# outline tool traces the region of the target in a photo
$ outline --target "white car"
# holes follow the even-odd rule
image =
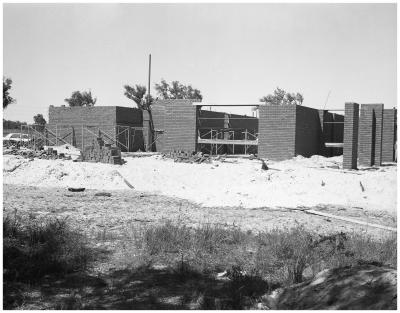
[[[14,133],[10,133],[3,137],[3,144],[6,143],[11,143],[9,144],[16,143],[25,143],[30,141],[30,138],[28,134]]]

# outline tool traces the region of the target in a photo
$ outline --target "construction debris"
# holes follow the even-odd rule
[[[177,150],[173,151],[163,155],[163,158],[170,158],[174,159],[174,162],[187,163],[211,163],[212,159],[209,154],[204,154],[201,152],[195,153],[197,152],[192,152]],[[221,156],[217,156],[219,161],[221,158]]]
[[[13,146],[8,149],[5,149],[3,152],[4,155],[17,155],[21,156],[25,158],[32,159],[36,158],[43,159],[58,159],[71,160],[71,156],[64,153],[59,153],[58,155],[57,151],[50,147],[46,150],[35,150],[24,148],[18,148],[15,146]]]
[[[123,160],[121,156],[121,152],[120,148],[116,147],[112,147],[111,144],[105,143],[101,137],[99,137],[93,141],[93,145],[85,147],[82,156],[82,161],[91,162],[98,162],[105,163],[116,164],[123,165]]]
[[[69,189],[68,187],[68,191],[75,192],[81,192],[85,191],[85,188],[74,188],[70,187]]]
[[[94,196],[98,196],[111,197],[112,195],[111,193],[105,192],[97,192],[99,193],[95,193]]]
[[[262,164],[261,169],[264,170],[268,170],[269,169],[267,165],[264,160],[260,159],[258,160],[261,160]]]

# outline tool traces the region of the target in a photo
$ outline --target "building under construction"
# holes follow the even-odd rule
[[[82,107],[49,106],[49,123],[41,135],[47,140],[47,144],[54,145],[69,143],[83,150],[85,146],[92,145],[95,138],[101,136],[105,141],[117,146],[123,151],[140,151],[150,150],[165,153],[176,150],[189,152],[200,151],[211,154],[256,154],[260,157],[272,160],[283,160],[299,155],[307,157],[314,155],[332,156],[344,154],[344,168],[356,168],[357,164],[370,166],[375,165],[379,166],[383,162],[393,162],[395,158],[396,126],[396,109],[384,109],[383,104],[368,104],[346,103],[344,110],[339,113],[326,110],[320,110],[298,105],[271,105],[255,104],[241,105],[254,107],[258,112],[258,117],[204,110],[212,105],[190,100],[156,100],[152,106],[153,136],[150,130],[151,120],[149,114],[138,109],[114,106]]]

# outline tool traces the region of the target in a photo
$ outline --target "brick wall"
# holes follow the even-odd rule
[[[143,118],[141,110],[137,108],[121,107],[116,106],[118,107],[115,107],[116,111],[116,123],[120,125],[128,125],[134,127],[141,127],[142,125]]]
[[[359,142],[358,146],[359,162],[360,165],[369,166],[375,165],[380,166],[381,164],[382,150],[382,138],[383,116],[383,104],[362,104],[361,109],[359,125]]]
[[[396,135],[396,119],[397,109],[385,109],[383,112],[383,120],[382,143],[382,162],[394,162],[394,147]]]
[[[197,141],[196,127],[197,119],[197,107],[192,104],[193,100],[159,100],[165,107],[164,134],[164,146],[162,152],[169,152],[175,150],[192,151],[196,151]]]
[[[359,105],[356,103],[345,103],[344,129],[343,150],[343,168],[348,169],[357,169],[358,145],[358,139],[359,117]]]
[[[324,156],[329,157],[340,155],[343,153],[343,149],[339,148],[325,147],[325,143],[343,143],[344,133],[344,116],[340,114],[332,113],[327,110],[318,110],[319,112],[320,121],[322,132],[322,139],[323,145],[322,143],[320,154]]]
[[[258,153],[259,157],[274,160],[282,160],[291,158],[295,156],[295,141],[296,119],[296,106],[292,105],[279,106],[269,105],[263,105],[259,107],[259,120]]]
[[[320,117],[318,110],[302,106],[296,106],[296,115],[295,138],[295,154],[304,156],[308,157],[319,154],[323,148],[322,135],[322,131]]]
[[[92,144],[93,140],[95,140],[98,133],[99,128],[112,138],[117,138],[117,132],[116,125],[141,127],[142,119],[141,113],[139,109],[113,106],[76,107],[59,107],[49,106],[49,120],[48,129],[62,137],[73,131],[74,137],[72,143],[81,149]],[[127,136],[131,136],[129,141],[132,150],[138,149],[143,146],[143,135],[139,130],[137,133],[129,132],[124,132],[118,136],[118,140],[125,141],[127,145]],[[105,137],[104,141],[111,143],[113,142]],[[88,129],[83,128],[82,126],[89,126]],[[122,147],[121,148],[124,152],[126,149]],[[66,137],[68,140],[71,136]]]
[[[152,107],[152,112],[154,127],[156,131],[156,135],[157,139],[155,145],[155,150],[158,151],[163,151],[164,149],[164,144],[165,138],[164,134],[165,126],[165,106],[158,102],[156,102]]]

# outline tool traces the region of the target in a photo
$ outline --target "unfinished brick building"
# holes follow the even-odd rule
[[[142,125],[144,121],[140,109],[115,106],[77,107],[67,107],[63,106],[59,107],[49,106],[49,123],[47,127],[50,137],[58,136],[52,141],[65,141],[83,150],[86,146],[90,146],[93,142],[100,134],[106,142],[117,145],[123,151],[135,151],[144,148]]]
[[[135,108],[117,107],[49,107],[49,129],[60,137],[71,137],[71,143],[82,148],[91,143],[100,132],[105,139],[118,146],[124,151],[144,150],[151,145],[155,151],[166,153],[174,150],[189,151],[201,151],[209,153],[227,153],[231,154],[256,153],[261,157],[273,160],[283,160],[299,155],[307,157],[314,155],[332,156],[344,154],[344,168],[357,168],[357,158],[361,165],[379,165],[383,162],[392,162],[394,158],[394,147],[396,139],[396,109],[385,110],[382,105],[361,105],[360,115],[357,103],[346,103],[344,115],[297,105],[286,105],[278,106],[257,104],[247,106],[254,106],[258,108],[259,117],[240,115],[204,110],[204,104],[190,100],[156,100],[152,107],[152,116],[155,132],[154,139],[149,135],[150,115]]]

